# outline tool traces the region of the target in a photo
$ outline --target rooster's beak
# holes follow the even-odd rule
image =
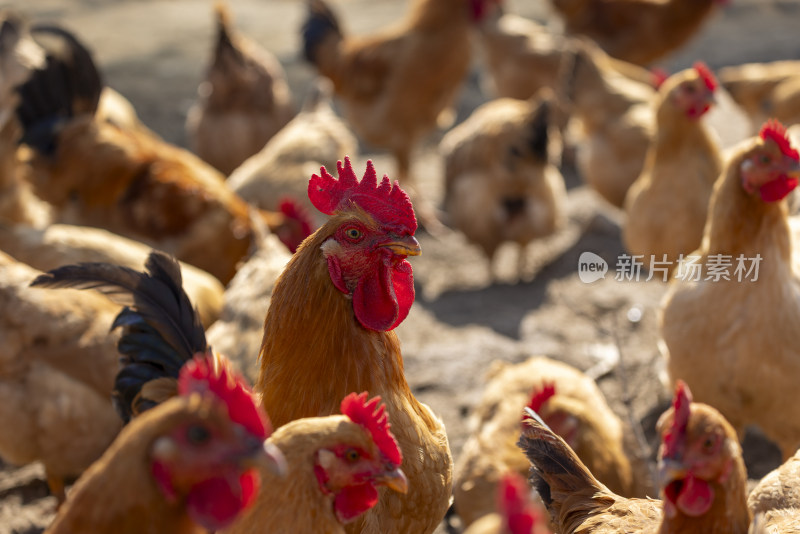
[[[421,253],[421,248],[419,243],[414,236],[409,235],[398,238],[379,245],[380,247],[384,247],[389,249],[396,254],[402,256],[419,256]]]
[[[378,483],[384,485],[397,492],[405,494],[408,490],[408,479],[402,470],[398,467],[392,470],[385,471],[373,477],[373,480]]]

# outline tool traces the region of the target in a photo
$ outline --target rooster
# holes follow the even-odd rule
[[[479,107],[469,118],[446,135],[439,146],[445,157],[445,209],[450,217],[450,224],[462,231],[469,240],[479,245],[488,259],[490,272],[496,272],[494,258],[499,246],[508,241],[519,245],[518,277],[523,278],[528,245],[536,239],[550,235],[563,225],[566,194],[563,177],[557,167],[560,155],[560,138],[554,124],[554,98],[548,93],[526,101],[504,98],[491,101]]]
[[[402,468],[409,478],[409,495],[384,494],[376,506],[352,524],[353,532],[433,533],[448,508],[452,487],[452,460],[444,426],[431,410],[414,397],[404,376],[399,341],[393,330],[407,315],[414,299],[413,270],[405,258],[421,253],[415,237],[416,221],[410,200],[396,182],[393,186],[387,176],[379,183],[371,161],[361,182],[357,179],[348,157],[338,165],[339,180],[323,170],[309,181],[309,197],[318,209],[332,218],[302,243],[275,285],[264,326],[259,375],[255,389],[276,428],[297,419],[337,413],[341,399],[354,390],[382,396],[404,458]],[[175,391],[174,378],[163,378],[164,370],[144,366],[136,387],[125,396],[137,399],[136,405],[150,406]],[[83,275],[80,270],[71,282],[69,271],[57,272],[58,284],[82,286]],[[181,322],[185,314],[161,322]]]
[[[746,424],[758,424],[766,435],[777,442],[785,459],[794,454],[800,443],[800,413],[787,408],[786,399],[793,395],[800,375],[800,355],[795,340],[800,324],[800,304],[797,299],[798,277],[792,256],[793,244],[785,198],[797,185],[800,174],[800,156],[780,123],[770,121],[763,126],[759,135],[744,141],[730,154],[712,195],[701,247],[679,269],[661,305],[660,328],[670,381],[685,380],[693,389],[700,400],[716,406],[742,435]]]
[[[551,0],[552,6],[565,23],[565,33],[583,35],[595,41],[611,56],[640,65],[647,65],[680,47],[694,35],[709,16],[716,4],[726,4],[727,0]]]
[[[463,524],[468,525],[494,510],[498,485],[504,474],[511,471],[526,476],[530,465],[516,446],[520,425],[520,407],[527,402],[575,451],[585,464],[613,491],[629,496],[637,494],[633,470],[624,446],[624,428],[621,420],[614,414],[594,381],[576,369],[558,361],[542,357],[533,357],[521,363],[512,365],[501,361],[493,362],[488,375],[488,382],[471,421],[472,432],[464,445],[456,466],[454,506]]]
[[[178,395],[142,415],[126,427],[107,451],[77,482],[66,503],[46,533],[51,534],[71,534],[82,532],[131,534],[145,532],[192,534],[224,528],[255,501],[260,483],[257,467],[263,464],[276,471],[282,470],[284,461],[280,451],[264,442],[271,430],[266,416],[248,387],[225,367],[216,367],[213,359],[201,357],[184,365],[178,378]]]
[[[676,388],[672,408],[662,415],[657,426],[661,439],[659,454],[659,467],[662,501],[650,499],[627,499],[614,494],[598,481],[563,440],[549,429],[533,411],[528,412],[530,416],[518,443],[532,463],[530,482],[542,498],[558,531],[564,534],[591,532],[596,534],[625,532],[670,534],[674,533],[745,534],[751,520],[746,504],[746,473],[739,443],[735,431],[719,412],[710,406],[692,402],[691,392],[682,382]]]
[[[269,450],[283,450],[292,476],[288,481],[279,480],[270,469],[260,469],[259,473],[265,484],[254,511],[231,527],[231,532],[254,532],[256,523],[265,532],[281,531],[289,526],[299,528],[303,522],[313,522],[304,532],[344,533],[343,524],[351,522],[375,505],[378,499],[377,487],[382,486],[404,493],[408,490],[408,481],[401,469],[402,453],[390,429],[385,408],[378,397],[369,400],[362,395],[349,394],[339,406],[343,415],[300,419],[281,426],[268,441]],[[118,347],[123,356],[123,368],[117,375],[113,396],[116,407],[125,421],[135,421],[180,393],[180,377],[196,353],[208,353],[209,365],[228,374],[231,362],[208,346],[203,330],[182,287],[178,263],[161,253],[155,252],[149,256],[145,272],[101,263],[64,266],[38,278],[33,285],[52,288],[69,287],[97,289],[119,302],[129,305],[118,316],[112,326],[124,328]],[[286,494],[293,496],[291,506],[275,506]]]
[[[414,0],[407,17],[395,26],[372,35],[360,37],[346,35],[334,12],[321,0],[308,0],[308,15],[303,28],[304,57],[314,65],[320,74],[331,79],[346,119],[363,141],[390,150],[397,162],[397,174],[402,184],[409,175],[412,149],[422,135],[433,129],[443,112],[451,106],[458,90],[468,72],[470,64],[470,30],[486,13],[488,0]]]
[[[69,33],[59,28],[40,28],[38,32],[59,37],[65,45],[62,50],[48,52],[46,66],[35,71],[19,89],[21,101],[16,111],[23,128],[22,142],[32,149],[28,161],[30,175],[36,194],[57,207],[61,221],[100,227],[163,249],[227,282],[233,276],[238,262],[246,256],[254,238],[249,206],[226,186],[224,176],[188,152],[166,143],[156,136],[138,129],[131,130],[110,122],[100,120],[94,115],[102,86],[99,74],[88,50]],[[255,212],[291,250],[308,234],[303,223],[283,212]]]
[[[280,130],[294,115],[292,99],[283,68],[272,54],[233,28],[230,11],[223,0],[218,0],[215,6],[217,34],[213,57],[204,81],[198,87],[198,100],[188,112],[186,126],[190,148],[202,159],[227,176],[245,160],[262,149],[268,140]]]
[[[668,78],[660,87],[656,108],[656,133],[641,174],[628,191],[625,204],[626,220],[623,229],[623,242],[631,254],[667,261],[670,266],[676,265],[680,255],[692,253],[700,244],[713,186],[722,169],[721,149],[715,135],[701,119],[713,103],[717,82],[710,70],[703,63],[697,62],[693,68],[682,71]]]

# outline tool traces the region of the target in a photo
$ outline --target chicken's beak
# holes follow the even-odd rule
[[[681,461],[673,459],[663,459],[659,461],[659,477],[660,485],[663,487],[676,480],[681,480],[687,476],[687,470]]]
[[[405,494],[408,490],[408,479],[402,470],[398,467],[394,469],[385,471],[373,477],[373,480],[378,483],[384,485],[397,492]]]
[[[287,463],[283,454],[277,446],[266,441],[253,447],[247,453],[243,455],[241,461],[242,465],[246,467],[263,468],[282,478],[286,476],[288,472]]]
[[[421,253],[421,248],[419,243],[414,236],[408,235],[410,236],[405,236],[380,244],[379,247],[384,247],[389,249],[397,255],[404,256],[419,256]]]

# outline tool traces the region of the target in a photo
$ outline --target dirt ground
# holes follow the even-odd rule
[[[500,281],[491,281],[481,253],[458,236],[441,240],[421,235],[422,256],[412,260],[419,296],[407,320],[399,327],[408,378],[416,394],[444,418],[456,458],[466,437],[466,418],[481,393],[484,371],[495,358],[517,362],[535,354],[545,354],[594,373],[612,408],[630,424],[640,426],[651,439],[655,422],[669,396],[658,378],[662,365],[657,346],[656,310],[666,285],[659,281],[622,282],[614,280],[614,268],[623,250],[620,241],[620,213],[583,186],[572,168],[563,169],[569,186],[568,225],[561,233],[531,247],[524,281],[515,280],[516,255],[512,247],[501,249]],[[57,21],[76,31],[94,51],[108,83],[131,100],[145,123],[168,140],[184,145],[183,123],[205,68],[212,41],[211,0],[16,0],[0,4],[26,13],[33,21]],[[671,71],[687,67],[702,58],[713,68],[752,61],[800,58],[800,40],[797,36],[800,8],[799,0],[732,0],[730,6],[717,13],[688,45],[661,64]],[[314,73],[300,58],[298,30],[304,9],[301,0],[231,0],[238,26],[278,56],[286,69],[298,106]],[[39,533],[52,517],[54,499],[49,497],[40,465],[15,468],[0,465],[0,533]],[[350,32],[364,33],[393,21],[403,13],[407,2],[397,0],[333,0]],[[413,165],[424,192],[436,201],[441,196],[441,163],[436,148],[441,132],[428,139]],[[752,432],[744,444],[751,478],[758,478],[779,463],[779,455],[772,445]],[[489,97],[481,92],[481,67],[477,63],[458,101],[458,121]],[[591,284],[582,283],[577,274],[578,257],[589,250],[611,265],[606,278]],[[508,10],[554,24],[544,0],[508,1]],[[746,134],[741,118],[717,117],[728,143]],[[379,171],[392,173],[392,161],[385,155],[366,149],[365,156],[373,158]]]

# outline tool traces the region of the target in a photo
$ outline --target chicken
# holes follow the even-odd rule
[[[19,465],[42,461],[51,492],[61,503],[64,498],[65,481],[79,475],[102,455],[120,429],[121,424],[108,400],[119,365],[115,345],[117,336],[108,336],[109,327],[120,308],[101,296],[72,291],[56,294],[26,287],[40,273],[0,252],[0,337],[3,341],[0,350],[0,428],[0,456],[6,462]]]
[[[498,512],[486,515],[474,523],[465,530],[463,534],[550,534],[546,519],[543,513],[539,508],[541,505],[534,504],[529,497],[530,491],[523,477],[515,473],[508,473],[501,479],[497,493],[497,504]]]
[[[308,0],[309,13],[303,28],[304,55],[322,75],[330,78],[346,119],[360,138],[371,145],[388,149],[396,159],[398,177],[402,183],[410,176],[411,151],[421,137],[435,127],[439,118],[451,105],[470,67],[470,31],[485,14],[490,0],[414,0],[407,17],[394,26],[368,36],[350,36],[346,34],[334,13],[322,0]]]
[[[726,67],[719,69],[718,74],[721,85],[728,91],[734,100],[747,114],[756,127],[762,124],[772,116],[783,122],[787,119],[776,114],[775,99],[779,87],[789,80],[800,78],[800,61],[794,60],[785,60],[765,63],[751,63]]]
[[[490,270],[494,272],[494,257],[499,245],[510,241],[519,245],[518,275],[523,278],[527,247],[535,239],[552,234],[563,225],[566,196],[564,180],[557,167],[560,157],[560,138],[553,122],[553,98],[548,95],[525,101],[510,99],[493,100],[477,108],[470,117],[447,134],[440,145],[445,161],[445,195],[444,204],[451,225],[463,232],[469,240],[479,245],[488,259]]]
[[[23,225],[7,225],[0,223],[0,250],[36,269],[47,271],[69,263],[104,262],[122,265],[136,269],[141,268],[151,250],[141,243],[95,228],[57,224],[51,225],[41,230]],[[183,263],[184,285],[196,307],[203,325],[210,326],[219,318],[222,309],[224,287],[215,277],[193,266]]]
[[[379,498],[377,488],[383,486],[401,493],[408,492],[408,482],[399,465],[402,461],[402,454],[391,431],[384,405],[378,406],[379,396],[367,401],[365,392],[359,395],[352,393],[342,401],[340,408],[342,415],[299,419],[280,427],[269,440],[284,452],[291,472],[287,480],[265,485],[250,512],[224,532],[228,534],[243,534],[289,532],[331,534],[345,534],[344,525],[353,521],[375,505]]]
[[[59,37],[66,45],[66,50],[49,52],[46,68],[35,71],[20,89],[21,99],[17,114],[24,128],[22,141],[33,149],[28,161],[30,175],[36,194],[58,208],[60,222],[100,227],[165,250],[215,276],[224,283],[231,279],[239,261],[246,257],[254,236],[248,205],[226,187],[224,177],[191,154],[139,130],[128,130],[110,122],[97,120],[93,115],[102,86],[89,52],[69,34],[60,29],[44,28],[41,32]],[[295,247],[307,234],[302,221],[282,212],[258,212],[253,216],[262,218],[289,248]]]
[[[50,208],[33,194],[30,184],[25,180],[20,171],[17,153],[17,144],[22,131],[12,112],[19,101],[13,88],[25,81],[31,69],[41,66],[44,62],[44,52],[30,37],[27,23],[12,13],[0,11],[0,223],[22,223],[42,227],[50,223]]]
[[[396,182],[392,186],[387,176],[379,183],[371,161],[363,178],[359,182],[347,157],[344,164],[338,163],[338,181],[325,171],[309,180],[309,196],[316,207],[332,218],[301,245],[276,283],[264,326],[264,336],[259,356],[260,370],[255,389],[276,428],[303,417],[317,417],[336,413],[342,398],[353,391],[368,391],[383,398],[404,458],[402,467],[413,490],[403,498],[383,492],[377,505],[349,527],[358,532],[405,533],[433,533],[448,508],[452,486],[452,460],[444,426],[431,410],[414,397],[404,376],[398,338],[392,329],[405,319],[414,299],[413,273],[406,257],[420,254],[419,244],[413,236],[417,224],[411,202]],[[164,375],[164,365],[154,370],[144,361],[141,374],[134,375],[136,388],[124,388],[127,398],[137,398],[134,410],[157,403],[164,395],[174,393],[174,380],[154,380]],[[82,268],[70,283],[71,270],[53,272],[54,281],[45,283],[82,287],[87,275]],[[159,322],[179,325],[186,314],[174,317],[174,310]],[[111,295],[118,293],[120,283],[111,281]],[[205,339],[196,346],[204,351]],[[170,285],[180,287],[179,278]],[[124,286],[136,287],[130,280]],[[191,310],[190,304],[180,309]]]
[[[264,441],[270,434],[269,422],[254,396],[243,382],[225,367],[215,368],[214,359],[201,357],[181,369],[177,396],[143,414],[126,427],[105,454],[77,482],[66,503],[46,533],[51,534],[98,533],[113,532],[122,534],[168,532],[178,534],[197,534],[224,528],[254,502],[261,482],[256,468],[262,464],[278,471],[284,461],[274,449],[265,447]]]
[[[233,27],[229,10],[223,0],[218,0],[215,6],[217,25],[217,39],[206,78],[198,87],[198,99],[188,113],[186,127],[190,148],[202,159],[227,176],[249,157],[261,150],[270,138],[278,132],[294,116],[294,106],[284,70],[276,58],[256,42],[237,32]]]
[[[702,118],[712,105],[717,82],[706,66],[698,61],[693,68],[682,71],[670,77],[660,86],[656,109],[656,135],[650,148],[641,174],[628,191],[625,206],[626,217],[622,234],[624,244],[630,254],[643,256],[646,264],[666,261],[669,270],[676,266],[681,255],[687,255],[699,247],[706,219],[712,188],[722,169],[721,149],[716,136]]]
[[[746,505],[746,473],[737,436],[732,427],[715,408],[701,403],[693,403],[688,387],[679,383],[670,409],[660,417],[657,427],[661,440],[658,454],[662,501],[650,499],[626,499],[615,494],[598,481],[563,440],[555,434],[531,411],[519,443],[532,464],[530,482],[542,498],[558,531],[564,534],[583,533],[669,533],[746,534],[751,516]]]
[[[611,56],[640,65],[648,65],[682,46],[695,34],[714,10],[715,5],[727,4],[727,0],[551,0],[551,4],[564,23],[565,33],[583,35],[595,41]]]
[[[383,494],[378,504],[351,527],[348,532],[432,533],[448,509],[452,486],[452,460],[444,426],[431,410],[414,397],[404,376],[399,340],[393,329],[405,319],[414,299],[413,273],[406,257],[420,254],[420,247],[413,235],[417,226],[411,202],[396,182],[392,186],[387,176],[380,183],[371,161],[360,183],[353,170],[348,157],[338,164],[338,180],[326,172],[311,177],[308,196],[318,209],[332,218],[302,244],[275,285],[264,327],[264,338],[259,356],[260,372],[256,386],[274,423],[279,426],[297,418],[335,413],[339,400],[351,391],[368,391],[383,398],[404,458],[402,467],[409,480],[410,492],[405,496]]]
[[[797,481],[800,474],[800,450],[782,465],[766,475],[750,493],[748,497],[748,506],[753,515],[759,519],[753,521],[759,523],[757,531],[764,532],[796,533],[800,527],[800,488]]]
[[[571,38],[553,32],[546,27],[532,20],[506,12],[497,6],[482,20],[479,26],[481,43],[489,76],[496,96],[526,100],[545,87],[558,91],[561,82],[572,62],[576,46]],[[653,75],[646,69],[611,57],[607,58],[609,66],[621,73],[640,82],[651,83]]]
[[[581,43],[575,54],[572,67],[565,78],[563,90],[559,94],[565,98],[565,110],[574,118],[579,119],[581,132],[573,142],[577,147],[576,164],[582,179],[613,205],[622,207],[629,188],[642,171],[647,151],[654,133],[655,121],[652,107],[655,91],[652,85],[634,80],[611,66],[605,53],[588,43]]]
[[[701,247],[678,270],[661,304],[659,324],[668,374],[672,383],[682,378],[696,392],[698,399],[715,406],[742,436],[745,425],[756,424],[780,446],[785,459],[794,454],[800,443],[800,415],[787,406],[786,399],[793,395],[800,372],[800,359],[795,338],[800,325],[800,303],[797,299],[798,279],[792,259],[793,243],[787,216],[787,202],[783,200],[797,185],[800,174],[800,156],[787,137],[784,127],[776,122],[767,122],[757,137],[744,141],[729,154],[725,167],[713,191]]]
[[[355,158],[358,147],[357,141],[347,126],[334,112],[331,106],[332,87],[329,81],[319,77],[313,84],[299,114],[266,144],[261,151],[249,158],[230,175],[227,182],[230,188],[248,202],[263,209],[276,210],[282,198],[287,196],[297,199],[312,212],[316,212],[307,197],[308,177],[322,166],[332,168],[344,153]],[[321,214],[315,221],[321,225],[325,220]]]
[[[515,365],[495,360],[489,372],[486,388],[470,422],[472,430],[456,465],[456,480],[454,486],[455,508],[464,525],[469,525],[484,515],[494,511],[498,486],[503,475],[509,471],[527,476],[530,465],[516,446],[520,428],[521,406],[530,403],[552,428],[562,436],[588,466],[611,490],[627,496],[638,494],[631,465],[624,447],[624,429],[621,421],[609,407],[594,381],[566,364],[543,357],[534,357]]]
[[[266,444],[269,450],[285,450],[290,480],[280,480],[272,468],[258,471],[264,485],[253,512],[231,527],[230,532],[284,532],[288,526],[299,532],[343,533],[343,524],[352,521],[376,504],[378,498],[376,487],[381,485],[405,493],[408,489],[408,481],[400,468],[402,454],[390,428],[387,415],[377,396],[367,402],[366,393],[350,394],[340,404],[341,415],[303,419],[290,422],[278,429]],[[233,364],[223,355],[211,351],[199,321],[181,284],[180,270],[176,261],[155,251],[148,259],[145,273],[107,264],[87,264],[61,267],[37,279],[36,286],[94,288],[129,306],[115,319],[114,326],[123,327],[118,349],[123,353],[123,368],[115,380],[114,403],[125,421],[141,418],[143,413],[163,404],[180,392],[180,377],[195,353],[209,353],[209,366],[225,370]],[[290,495],[291,506],[275,506]],[[300,527],[309,520],[312,526]]]

